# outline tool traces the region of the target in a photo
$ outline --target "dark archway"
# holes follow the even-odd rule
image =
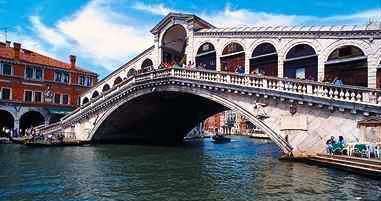
[[[216,51],[214,46],[213,45],[213,44],[207,42],[207,43],[202,44],[198,49],[196,57],[195,56],[196,67],[199,68],[210,70],[216,70]]]
[[[102,89],[102,92],[106,92],[110,90],[110,86],[107,84],[105,84]]]
[[[141,69],[142,73],[144,73],[150,71],[154,69],[153,63],[151,59],[146,59],[142,62]]]
[[[250,74],[260,74],[268,76],[272,76],[277,77],[278,75],[278,55],[274,46],[270,43],[263,43],[259,45],[253,50],[252,55],[250,59]]]
[[[43,115],[39,112],[34,111],[30,111],[23,114],[20,119],[20,124],[21,134],[23,135],[25,134],[25,130],[29,128],[44,124],[45,123],[45,119]]]
[[[350,45],[346,45],[338,48],[333,51],[329,56],[325,64],[325,80],[332,81],[336,77],[342,80],[345,85],[362,86],[366,87],[368,84],[368,71],[367,58],[364,53],[361,49],[355,46]]]
[[[305,44],[299,44],[290,49],[286,56],[286,59],[284,63],[284,77],[302,79],[306,79],[310,80],[317,81],[318,77],[318,57],[314,48],[309,45]]]
[[[85,97],[82,102],[83,105],[89,103],[89,99],[86,97]]]
[[[230,72],[236,72],[238,68],[243,67],[244,69],[245,63],[245,55],[244,48],[238,43],[234,42],[230,43],[223,49],[221,59],[221,71]]]
[[[129,70],[127,74],[127,77],[131,77],[136,75],[137,73],[137,71],[133,68]]]
[[[92,95],[92,97],[93,99],[98,97],[99,96],[99,92],[98,91],[94,91]]]
[[[11,131],[13,130],[14,126],[14,119],[11,113],[7,111],[3,110],[0,110],[0,137],[8,137]]]
[[[187,43],[186,40],[187,35],[186,32],[185,28],[181,25],[178,25],[178,24],[171,27],[164,33],[161,44],[162,54],[162,59],[163,63],[169,63],[173,64],[176,63],[180,65],[185,64],[186,62],[186,58],[185,51]]]
[[[115,86],[121,83],[122,82],[122,78],[121,77],[117,77],[114,81],[113,86]]]

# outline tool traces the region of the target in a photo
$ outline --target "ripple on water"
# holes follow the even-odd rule
[[[108,145],[84,147],[50,148],[29,148],[16,145],[0,145],[0,159],[2,163],[0,170],[0,200],[74,200],[78,201],[91,200],[222,200],[232,201],[237,200],[331,200],[381,200],[381,182],[376,180],[339,171],[300,163],[282,162],[277,159],[280,155],[279,151],[273,143],[263,140],[257,140],[241,137],[235,137],[231,143],[223,144],[214,144],[208,139],[203,141],[188,143],[183,146],[175,147],[163,147],[120,145]]]

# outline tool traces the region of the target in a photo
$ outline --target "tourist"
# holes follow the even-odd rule
[[[336,143],[335,138],[336,137],[332,136],[331,137],[328,141],[327,139],[326,145],[327,145],[326,149],[327,148],[326,150],[329,155],[333,155],[334,154],[333,149],[334,144]]]
[[[343,86],[344,85],[342,80],[338,78],[340,77],[336,76],[332,82],[333,85],[338,86]]]
[[[309,75],[307,78],[307,80],[311,81],[315,81],[315,79],[313,75]]]

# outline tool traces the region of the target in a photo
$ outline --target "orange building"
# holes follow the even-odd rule
[[[5,43],[0,42],[0,133],[20,132],[23,133],[26,128],[40,124],[58,121],[61,116],[75,108],[79,103],[79,95],[92,86],[97,82],[97,74],[83,69],[76,65],[76,56],[70,55],[68,63],[22,48],[20,43],[14,42],[12,47],[10,41]]]

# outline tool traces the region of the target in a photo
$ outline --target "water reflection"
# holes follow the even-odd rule
[[[85,147],[47,148],[31,148],[14,145],[0,145],[0,159],[2,163],[0,170],[0,200],[154,200],[287,200],[380,200],[381,182],[368,178],[330,169],[298,163],[284,162],[277,160],[280,154],[278,148],[271,142],[240,137],[235,137],[231,143],[223,144],[214,144],[209,140],[194,142],[178,147],[164,147],[117,145],[108,145]]]

